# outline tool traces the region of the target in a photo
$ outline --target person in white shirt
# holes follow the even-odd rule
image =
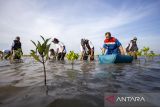
[[[66,49],[65,45],[56,38],[55,37],[52,41],[56,46],[56,47],[57,60],[64,60],[65,55],[66,53]]]
[[[81,39],[81,60],[87,60],[89,55],[90,59],[90,61],[93,61],[94,59],[94,47],[91,41],[87,39]]]

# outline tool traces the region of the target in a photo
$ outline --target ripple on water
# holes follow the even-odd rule
[[[9,106],[16,107],[27,107],[31,106],[38,107],[60,107],[65,105],[65,107],[79,106],[88,107],[98,107],[103,106],[103,99],[104,93],[109,92],[156,92],[160,92],[160,67],[158,63],[157,65],[158,59],[155,61],[150,61],[146,63],[143,62],[139,64],[136,61],[131,64],[112,64],[100,65],[97,61],[93,63],[76,61],[73,68],[69,62],[46,62],[47,75],[47,79],[48,89],[47,90],[43,89],[44,83],[43,66],[39,63],[34,61],[30,58],[25,58],[23,63],[13,64],[9,64],[9,62],[5,61],[0,62],[0,94],[0,105],[5,107]],[[47,91],[48,91],[48,96],[45,95]]]

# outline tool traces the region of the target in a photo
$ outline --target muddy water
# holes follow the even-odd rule
[[[102,65],[98,64],[98,61],[92,62],[84,62],[76,61],[73,68],[69,62],[47,62],[46,66],[47,70],[47,87],[44,86],[44,82],[43,69],[42,65],[40,63],[36,62],[31,58],[23,58],[23,63],[17,63],[11,64],[7,61],[1,61],[0,64],[0,107],[104,107],[104,93],[109,92],[121,93],[125,92],[132,93],[148,93],[153,92],[160,93],[160,57],[156,57],[153,60],[146,61],[145,63],[143,58],[140,58],[140,65],[137,60],[130,64],[114,64]]]

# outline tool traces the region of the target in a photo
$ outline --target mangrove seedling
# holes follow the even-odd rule
[[[150,57],[153,57],[157,55],[153,52],[155,51],[149,51],[151,52],[147,55]]]
[[[67,54],[67,58],[70,62],[71,60],[72,67],[73,69],[74,61],[78,59],[79,55],[75,53],[73,52],[75,51],[71,51]]]
[[[147,60],[148,52],[150,48],[148,47],[143,47],[142,51],[145,58],[145,63]]]
[[[142,56],[142,51],[137,51],[136,54],[138,56]]]
[[[150,53],[148,55],[149,58],[153,59],[156,55],[154,52],[155,51],[150,51]]]
[[[148,51],[151,49],[148,47],[143,47],[142,52],[143,50],[144,56],[148,57],[146,56],[148,56]]]
[[[19,50],[14,50],[15,52],[15,57],[14,55],[15,59],[21,59],[21,58],[23,54],[22,49],[17,49]]]
[[[48,44],[48,42],[50,39],[51,38],[47,39],[43,39],[45,38],[42,36],[41,37],[43,41],[42,44],[39,40],[37,44],[33,41],[31,39],[31,41],[34,45],[36,48],[36,50],[31,50],[31,51],[30,55],[37,61],[43,64],[44,76],[44,81],[45,87],[47,85],[46,78],[46,69],[45,64],[48,59],[48,54],[50,46],[50,44]],[[37,55],[38,52],[39,55]]]

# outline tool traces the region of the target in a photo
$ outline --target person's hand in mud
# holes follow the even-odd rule
[[[90,61],[93,61],[94,60],[94,56],[92,56],[94,55],[90,56]]]
[[[84,51],[82,52],[81,53],[80,59],[82,62],[85,52]]]

